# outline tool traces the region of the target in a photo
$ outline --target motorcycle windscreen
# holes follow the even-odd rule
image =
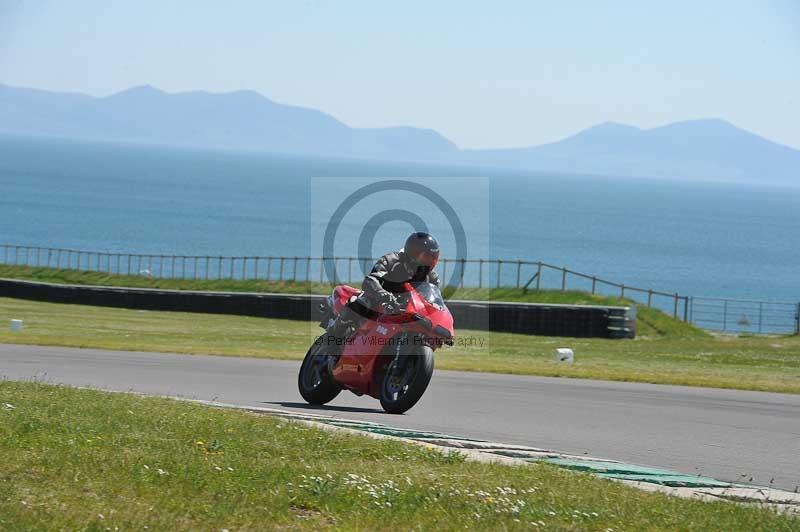
[[[441,292],[437,286],[431,283],[423,282],[418,283],[413,283],[413,287],[422,299],[439,310],[443,310],[445,308],[445,304]]]

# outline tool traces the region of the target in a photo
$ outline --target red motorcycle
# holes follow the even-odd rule
[[[444,344],[453,345],[453,319],[437,286],[429,283],[404,283],[402,293],[396,294],[398,305],[394,311],[378,313],[361,307],[360,313],[367,315],[357,330],[338,345],[337,341],[325,334],[319,337],[307,352],[300,369],[298,383],[300,394],[308,403],[319,405],[327,403],[336,397],[342,389],[347,389],[359,396],[365,394],[377,398],[386,412],[396,414],[403,413],[415,405],[423,395],[431,379],[434,366],[433,352]],[[337,316],[344,306],[355,302],[359,291],[353,287],[342,285],[336,287],[321,308],[323,318],[320,325],[324,328]]]

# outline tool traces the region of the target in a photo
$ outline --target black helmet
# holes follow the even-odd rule
[[[407,239],[404,246],[404,251],[407,256],[414,266],[419,266],[424,267],[430,270],[434,268],[438,261],[440,253],[438,241],[430,234],[423,232],[414,232]]]

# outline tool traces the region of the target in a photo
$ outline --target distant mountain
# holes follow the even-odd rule
[[[464,152],[462,158],[474,164],[548,171],[626,176],[687,178],[800,184],[800,151],[770,141],[719,119],[701,119],[675,123],[647,130],[610,122],[595,126],[560,141],[535,147],[498,150],[473,150]]]
[[[327,114],[313,109],[278,104],[250,90],[219,94],[197,91],[170,94],[149,86],[136,87],[102,98],[95,98],[85,95],[53,92],[0,85],[0,132],[9,134],[40,135],[102,140],[144,142],[187,146],[254,150],[287,153],[384,159],[408,159],[445,157],[459,151],[454,144],[433,130],[408,127],[365,129],[351,128]]]
[[[434,130],[409,127],[373,128],[351,128],[328,114],[312,109],[279,104],[251,90],[217,94],[200,91],[167,93],[150,86],[136,87],[102,98],[72,93],[61,93],[0,85],[0,133],[10,134],[140,142],[222,149],[238,149],[310,155],[410,161],[433,161],[441,163],[539,171],[626,176],[688,178],[800,184],[800,151],[775,143],[718,119],[685,121],[647,130],[616,123],[602,123],[560,141],[533,147],[492,150],[459,150],[456,145]]]

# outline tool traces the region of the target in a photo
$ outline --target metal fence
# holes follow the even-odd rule
[[[689,321],[703,328],[722,332],[764,334],[800,334],[800,303],[702,297],[689,297]]]
[[[571,290],[625,298],[644,306],[659,308],[675,317],[708,329],[727,332],[776,333],[800,333],[800,304],[698,297],[632,286],[538,261],[494,259],[459,259],[445,258],[440,261],[438,269],[441,277],[453,285],[463,288],[495,288],[510,287],[526,290]],[[218,280],[260,280],[325,283],[330,284],[359,282],[377,259],[365,257],[255,256],[135,254],[2,244],[0,250],[1,264],[57,268],[173,279]],[[337,279],[329,279],[324,266],[330,260],[335,266]]]
[[[370,270],[376,259],[367,257],[255,256],[214,256],[117,253],[58,248],[2,244],[0,254],[2,264],[71,269],[121,275],[134,275],[158,278],[209,280],[263,280],[324,283],[357,282]],[[612,295],[630,299],[645,305],[658,307],[684,320],[688,315],[688,296],[626,285],[539,261],[492,259],[459,259],[445,258],[440,261],[438,270],[441,277],[457,287],[480,288],[514,287],[529,290],[579,290],[601,295]],[[328,279],[324,265],[326,261],[332,261],[336,268],[336,279]]]

